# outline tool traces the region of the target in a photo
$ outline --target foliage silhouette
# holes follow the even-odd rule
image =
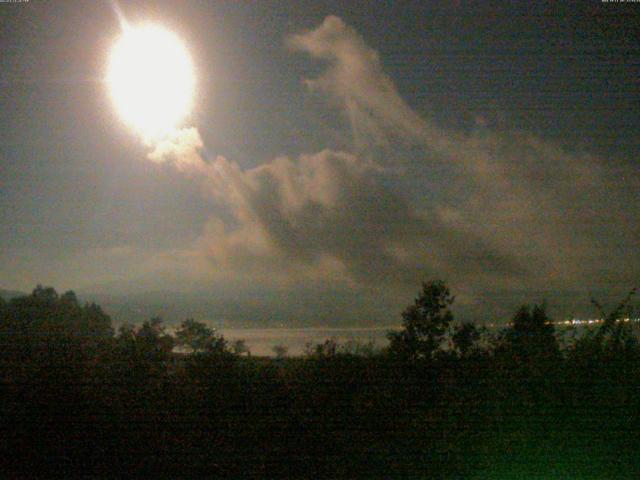
[[[485,330],[478,329],[474,323],[470,322],[464,322],[454,327],[454,332],[451,337],[453,345],[461,357],[465,358],[477,353],[480,353],[480,348],[478,344],[484,331]]]
[[[233,342],[232,347],[231,347],[234,354],[239,355],[247,354],[249,356],[251,355],[250,350],[246,344],[246,340],[242,339],[238,339]]]
[[[212,345],[219,341],[219,337],[216,335],[215,331],[202,322],[198,322],[193,319],[187,319],[181,323],[181,324],[175,335],[177,345],[188,348],[193,352],[202,352],[207,350],[210,348],[218,348]]]
[[[470,323],[454,324],[450,308],[453,298],[443,282],[424,283],[417,300],[403,312],[403,331],[393,336],[387,353],[351,342],[341,345],[333,338],[309,348],[309,356],[273,359],[241,355],[241,348],[230,348],[224,337],[193,319],[185,321],[172,336],[158,317],[137,326],[121,325],[115,335],[109,317],[96,305],[80,305],[75,295],[38,286],[31,295],[0,303],[0,415],[6,425],[0,445],[4,475],[19,478],[74,476],[119,477],[324,478],[472,478],[565,476],[569,478],[638,478],[639,471],[640,361],[636,330],[626,319],[630,298],[606,316],[607,320],[597,329],[577,336],[561,351],[544,306],[522,307],[494,343],[485,341],[485,332]]]
[[[279,344],[272,347],[272,350],[275,354],[277,358],[285,358],[288,352],[288,347],[285,345]]]
[[[412,359],[430,359],[439,350],[453,320],[453,315],[449,307],[455,301],[448,288],[443,281],[434,281],[422,284],[422,289],[412,305],[408,306],[402,314],[403,320],[403,329],[399,332],[390,332],[388,336],[390,341],[389,352],[395,355]]]
[[[559,348],[553,323],[546,313],[546,308],[544,304],[531,307],[522,305],[512,320],[512,325],[501,332],[498,351],[504,351],[518,359],[526,362],[536,359],[549,359],[553,360],[559,358]]]

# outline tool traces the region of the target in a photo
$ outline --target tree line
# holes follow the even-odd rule
[[[389,333],[389,346],[383,349],[355,343],[339,344],[331,339],[308,347],[303,357],[289,358],[281,350],[275,359],[251,356],[243,340],[232,343],[206,324],[188,318],[171,334],[159,318],[114,329],[110,318],[97,304],[81,304],[73,292],[58,294],[53,288],[37,287],[30,295],[0,302],[0,414],[6,423],[0,446],[6,471],[25,477],[69,475],[193,476],[244,478],[519,478],[532,477],[633,478],[640,472],[637,423],[640,410],[640,348],[635,324],[623,320],[631,316],[632,293],[610,312],[593,302],[604,322],[595,327],[566,335],[562,343],[544,305],[522,306],[503,330],[493,334],[471,322],[457,322],[451,309],[455,299],[444,281],[423,282],[415,299],[402,313],[402,329]]]

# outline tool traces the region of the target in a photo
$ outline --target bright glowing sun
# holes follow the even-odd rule
[[[112,49],[107,78],[113,100],[124,121],[141,135],[145,141],[149,142],[160,139],[169,134],[182,122],[191,111],[195,85],[195,75],[190,55],[178,37],[170,31],[155,25],[148,25],[137,27],[127,27]]]

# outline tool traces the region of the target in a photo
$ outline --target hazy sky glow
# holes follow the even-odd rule
[[[421,280],[443,277],[453,287],[461,313],[502,314],[519,301],[548,299],[559,313],[588,305],[588,291],[622,292],[636,285],[640,271],[638,97],[639,81],[638,5],[541,3],[519,11],[499,3],[467,8],[450,2],[415,2],[406,6],[341,9],[340,3],[294,2],[227,3],[130,1],[121,6],[130,22],[154,22],[175,32],[191,53],[198,76],[192,114],[182,128],[160,141],[144,142],[121,120],[104,80],[119,25],[107,2],[34,2],[0,5],[2,23],[0,165],[2,171],[0,281],[1,288],[30,290],[37,282],[88,293],[116,294],[167,291],[210,302],[199,313],[270,324],[398,324],[398,310],[412,298]]]

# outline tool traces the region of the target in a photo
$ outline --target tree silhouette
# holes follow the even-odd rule
[[[144,322],[141,328],[136,331],[135,335],[137,342],[138,342],[165,354],[169,353],[173,348],[175,344],[175,340],[170,335],[166,334],[163,320],[159,317],[154,317],[149,320]]]
[[[249,357],[250,355],[250,351],[244,339],[238,339],[233,342],[232,347],[233,353],[240,356],[246,353]]]
[[[63,341],[72,341],[87,348],[113,336],[110,317],[98,306],[94,304],[80,305],[74,292],[70,291],[59,296],[55,289],[38,285],[30,295],[11,299],[3,308],[2,320],[0,324],[0,337],[7,348],[19,348],[22,354],[29,355],[36,352],[45,353],[47,344],[58,344]]]
[[[182,322],[175,335],[177,345],[188,348],[194,353],[207,351],[208,349],[212,348],[218,339],[215,330],[207,326],[205,323],[196,321],[193,319],[187,319]]]
[[[338,350],[338,344],[335,338],[327,338],[324,342],[316,344],[312,354],[319,357],[333,357],[337,354]]]
[[[391,332],[387,335],[390,341],[389,350],[391,354],[414,359],[423,358],[431,358],[435,352],[439,349],[453,319],[453,315],[449,308],[454,299],[444,281],[433,281],[422,284],[422,289],[412,305],[408,306],[402,314],[403,320],[403,329],[399,332]]]
[[[284,345],[279,344],[272,347],[272,351],[275,353],[277,358],[283,358],[287,355],[288,351],[288,347]]]
[[[474,351],[481,336],[481,331],[476,327],[474,323],[469,322],[465,322],[455,326],[453,335],[451,337],[453,345],[463,358],[470,356]]]
[[[245,358],[232,354],[223,337],[202,323],[187,319],[179,328],[181,342],[195,353],[188,355],[171,354],[172,341],[158,316],[138,326],[122,325],[116,337],[109,337],[108,319],[98,306],[81,306],[72,291],[60,295],[52,288],[38,287],[32,295],[0,303],[0,410],[13,440],[0,449],[0,461],[7,476],[24,477],[24,472],[39,471],[53,477],[76,464],[81,474],[95,471],[101,476],[151,476],[159,471],[174,476],[219,476],[237,478],[295,478],[309,476],[309,457],[319,478],[379,478],[391,471],[401,478],[468,478],[496,471],[505,456],[522,455],[535,473],[541,465],[526,458],[528,445],[534,445],[546,463],[554,445],[570,458],[576,448],[580,460],[587,441],[595,461],[583,465],[608,478],[635,478],[639,413],[640,354],[632,321],[626,307],[615,309],[600,328],[581,336],[567,356],[552,362],[539,361],[559,354],[553,328],[543,306],[522,307],[496,341],[495,354],[479,355],[483,331],[468,323],[454,325],[449,308],[453,300],[443,282],[424,284],[416,300],[403,314],[404,329],[396,334],[394,348],[408,356],[393,358],[371,350],[361,356],[355,340],[342,346],[332,339],[306,348],[310,358],[286,358],[287,346],[277,344],[273,349],[279,359]],[[439,351],[447,335],[459,355]],[[85,332],[100,332],[92,348],[86,348],[92,341]],[[419,362],[414,359],[435,357],[439,361]],[[232,345],[240,353],[245,342]],[[581,479],[581,469],[571,475]]]
[[[633,288],[627,295],[614,309],[607,313],[602,304],[592,297],[591,302],[596,309],[598,315],[603,321],[601,325],[595,329],[586,328],[580,336],[575,336],[569,352],[571,358],[595,363],[616,357],[623,356],[640,357],[640,344],[634,330],[634,324],[631,320],[635,315],[631,302],[638,289]]]
[[[605,309],[596,299],[592,298],[591,301],[603,322],[595,336],[596,341],[605,349],[611,352],[621,352],[627,350],[634,350],[637,346],[637,339],[633,334],[632,329],[632,325],[624,320],[633,316],[633,309],[630,302],[637,291],[634,287],[627,295],[610,313],[606,313]]]
[[[554,326],[547,315],[545,304],[531,307],[524,305],[518,310],[513,319],[512,326],[503,331],[500,349],[514,355],[516,359],[527,360],[546,358],[555,358],[560,354]]]

